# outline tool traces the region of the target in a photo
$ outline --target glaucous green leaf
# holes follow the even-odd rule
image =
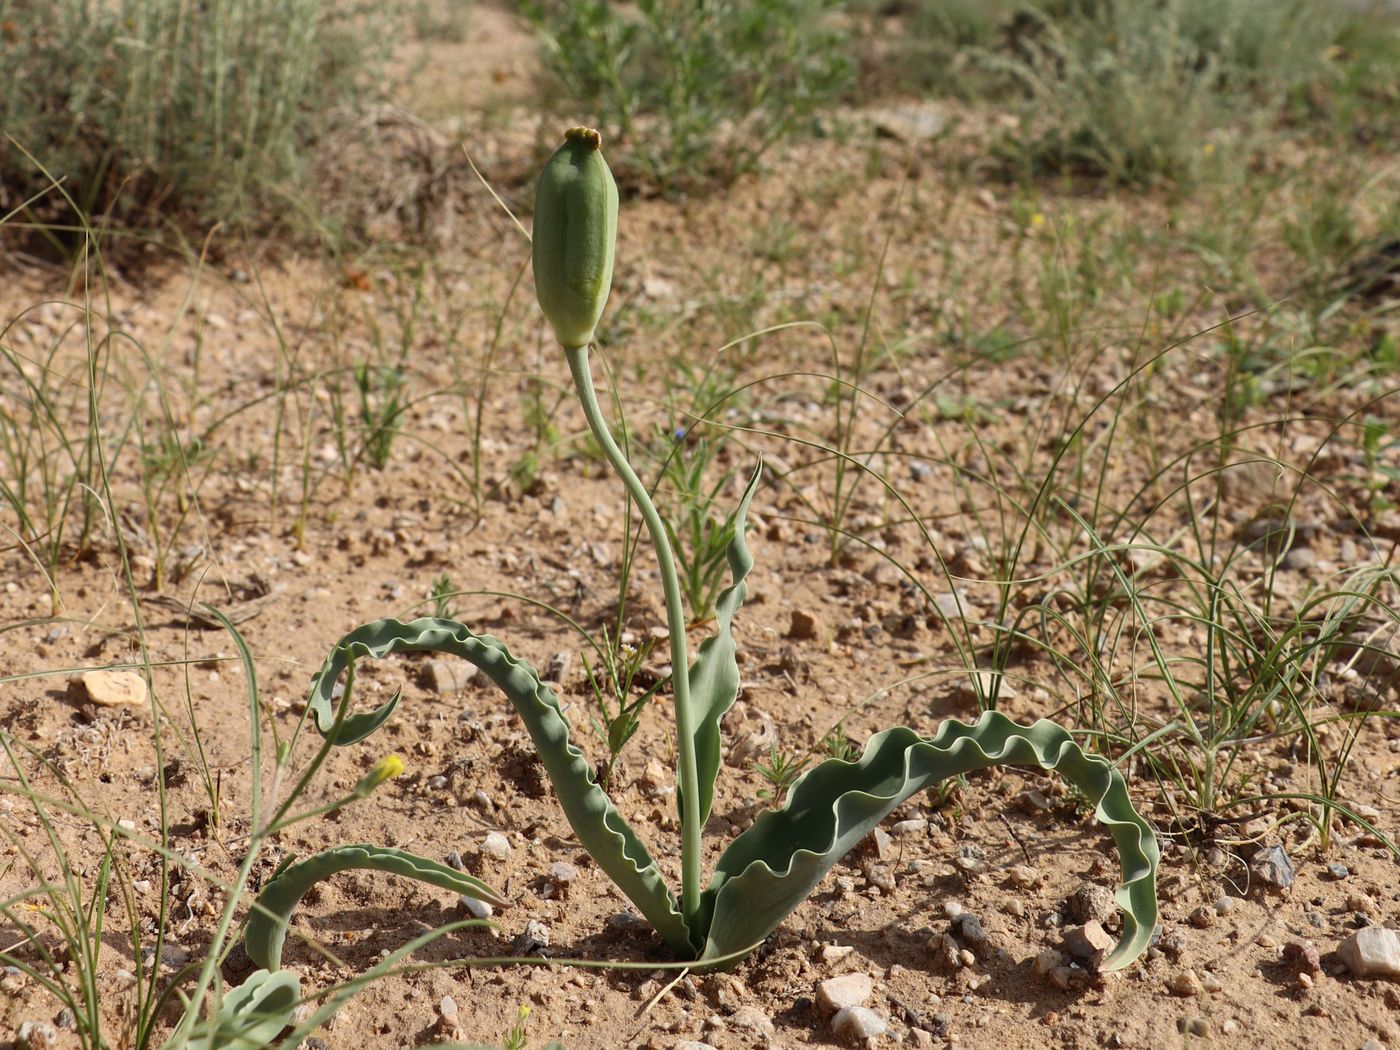
[[[205,1050],[259,1050],[268,1045],[291,1021],[292,1010],[301,1002],[299,979],[287,971],[271,972],[264,968],[251,973],[242,984],[226,992],[207,1035],[195,1039],[193,1045]]]
[[[734,616],[746,598],[746,578],[753,566],[753,558],[746,543],[746,515],[761,477],[762,467],[760,462],[747,483],[734,519],[734,534],[725,551],[733,583],[720,594],[716,602],[716,633],[702,643],[689,671],[690,700],[698,713],[694,737],[700,799],[700,821],[702,828],[710,813],[716,782],[722,759],[720,723],[737,698],[740,682],[732,624]]]
[[[400,875],[498,905],[506,903],[482,881],[438,862],[396,849],[365,844],[342,845],[282,866],[263,888],[250,914],[245,934],[246,951],[255,964],[271,971],[279,969],[290,914],[304,895],[318,882],[338,872],[349,869],[368,869]]]
[[[752,950],[811,893],[826,873],[893,809],[914,794],[948,778],[992,765],[1032,765],[1055,771],[1087,796],[1118,847],[1123,883],[1115,897],[1123,913],[1123,938],[1100,966],[1104,971],[1124,968],[1146,948],[1157,919],[1155,878],[1160,856],[1154,830],[1132,807],[1122,776],[1105,759],[1085,754],[1065,730],[1045,719],[1024,727],[996,712],[987,712],[973,725],[950,719],[932,738],[923,738],[908,728],[895,728],[873,736],[858,761],[828,760],[807,773],[793,787],[782,809],[763,813],[750,828],[735,838],[718,862],[700,912],[708,933],[702,961]]]
[[[311,706],[317,713],[317,726],[325,734],[335,726],[331,698],[335,682],[354,658],[382,658],[396,652],[426,651],[458,656],[476,665],[500,688],[524,722],[570,824],[580,843],[649,921],[672,950],[688,955],[693,952],[677,903],[643,843],[597,783],[589,760],[569,740],[569,725],[554,694],[544,686],[534,668],[513,656],[496,638],[476,634],[456,620],[423,618],[408,622],[388,618],[365,625],[343,637],[313,681]],[[380,725],[397,698],[365,718]],[[350,713],[341,725],[362,728],[370,722],[351,722],[360,717]],[[345,730],[338,734],[336,743],[348,742]]]

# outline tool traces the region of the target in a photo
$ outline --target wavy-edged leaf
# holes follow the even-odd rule
[[[872,736],[858,762],[828,760],[810,771],[794,785],[783,808],[765,813],[731,843],[718,862],[700,912],[709,930],[702,961],[754,948],[815,888],[827,871],[891,811],[910,796],[949,777],[993,765],[1034,765],[1057,772],[1093,802],[1097,819],[1110,831],[1120,855],[1123,883],[1115,897],[1123,913],[1123,937],[1100,967],[1105,970],[1123,969],[1147,947],[1157,918],[1155,879],[1160,856],[1154,830],[1133,808],[1122,776],[1105,759],[1085,754],[1064,729],[1045,719],[1024,727],[996,712],[987,712],[974,724],[948,720],[931,739],[902,727]]]
[[[565,815],[581,844],[650,922],[671,949],[687,957],[693,954],[685,924],[675,899],[643,843],[596,782],[591,765],[569,739],[569,725],[554,694],[544,686],[533,666],[512,656],[502,643],[487,635],[477,635],[458,621],[423,617],[409,622],[386,618],[363,626],[343,637],[313,681],[311,705],[322,733],[334,731],[332,694],[336,681],[352,660],[365,656],[378,659],[395,652],[426,651],[458,656],[476,665],[499,687],[521,717],[550,778]],[[368,716],[347,715],[335,740],[338,744],[367,735],[347,736],[352,725],[356,732],[373,721],[376,728],[391,712],[398,696]]]
[[[694,744],[697,761],[701,827],[707,820],[713,803],[714,787],[721,764],[720,722],[737,698],[740,681],[735,642],[731,632],[733,618],[746,598],[746,578],[755,562],[745,540],[747,512],[761,477],[762,465],[760,460],[747,484],[734,518],[734,534],[725,551],[733,583],[716,600],[716,632],[700,645],[696,659],[689,670],[690,700],[698,715],[695,723]],[[684,815],[684,807],[678,790],[678,802]]]
[[[208,1035],[194,1044],[204,1050],[262,1050],[290,1023],[293,1010],[301,1001],[299,978],[286,971],[271,972],[267,969],[259,969],[251,974],[238,986],[225,993]]]
[[[396,849],[368,844],[351,844],[333,848],[282,866],[263,888],[250,914],[245,934],[245,944],[248,955],[256,965],[272,971],[279,969],[290,914],[304,895],[318,882],[338,872],[350,869],[365,869],[397,874],[500,906],[507,903],[482,881],[438,862]]]

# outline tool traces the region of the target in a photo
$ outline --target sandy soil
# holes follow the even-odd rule
[[[114,458],[111,508],[131,557],[139,626],[110,523],[100,527],[89,558],[58,566],[59,617],[33,559],[7,551],[0,720],[23,748],[35,789],[58,794],[64,777],[87,807],[156,837],[151,707],[98,708],[68,676],[19,677],[145,659],[162,712],[173,847],[219,880],[233,876],[248,840],[247,686],[229,637],[178,612],[201,599],[229,608],[261,595],[243,624],[267,717],[285,734],[299,721],[307,679],[343,632],[380,616],[429,613],[432,582],[447,573],[461,620],[497,636],[560,683],[580,746],[601,760],[577,638],[552,617],[499,591],[545,599],[594,631],[614,613],[624,524],[620,487],[586,451],[565,365],[546,340],[528,285],[510,287],[528,253],[518,233],[479,189],[454,204],[463,237],[429,266],[411,334],[412,272],[387,254],[332,268],[311,259],[219,256],[197,275],[176,264],[113,280],[97,334],[112,334],[101,420],[109,444],[137,417],[148,442],[163,420],[207,445],[190,473],[144,493],[130,442]],[[1218,322],[1231,303],[1206,297],[1174,319],[1112,312],[1194,272],[1181,255],[1148,249],[1104,302],[1077,302],[1069,353],[1040,342],[998,361],[974,353],[971,337],[1017,328],[1017,291],[1029,287],[1039,223],[1023,224],[1011,195],[958,175],[900,143],[862,137],[797,146],[723,198],[627,206],[606,344],[630,427],[645,440],[684,424],[705,368],[734,362],[738,382],[773,375],[691,435],[730,436],[711,467],[728,504],[758,449],[770,473],[754,504],[752,597],[737,623],[744,691],[725,725],[726,760],[708,833],[710,858],[764,806],[755,762],[774,745],[807,755],[838,725],[853,742],[898,723],[923,732],[978,711],[954,638],[927,599],[960,588],[971,643],[992,641],[1001,545],[1067,429],[1122,380],[1128,383],[1085,427],[1107,507],[1128,505],[1151,541],[1190,548],[1178,458],[1217,433],[1225,367],[1205,334],[1127,378],[1153,352]],[[1347,975],[1334,950],[1360,924],[1400,921],[1395,858],[1370,831],[1341,819],[1325,853],[1286,798],[1198,813],[1190,797],[1139,759],[1126,765],[1135,798],[1163,832],[1161,941],[1122,976],[1040,971],[1037,961],[1116,879],[1111,842],[1053,780],[1016,770],[974,776],[942,805],[916,798],[840,866],[756,955],[727,974],[674,978],[666,951],[572,838],[518,720],[480,678],[445,689],[418,658],[361,667],[361,704],[404,687],[404,704],[379,737],[336,751],[309,791],[307,805],[336,799],[387,749],[403,754],[408,771],[363,803],[288,831],[279,844],[290,852],[365,840],[462,861],[511,899],[491,928],[459,931],[420,952],[422,962],[505,954],[533,922],[549,931],[542,957],[644,963],[627,971],[447,966],[380,981],[355,998],[307,1046],[420,1046],[449,1038],[498,1043],[527,1004],[530,1045],[751,1048],[841,1045],[816,1001],[820,981],[854,972],[874,979],[870,1005],[890,1026],[872,1046],[1155,1047],[1246,1040],[1260,1047],[1400,1045],[1400,985]],[[1239,586],[1283,616],[1349,569],[1394,562],[1397,512],[1363,513],[1357,435],[1332,424],[1370,396],[1359,384],[1270,389],[1248,410],[1218,519]],[[299,909],[285,959],[314,988],[351,977],[422,931],[466,916],[449,893],[350,872],[331,880]],[[794,328],[716,355],[717,347],[760,326],[817,316],[829,323],[844,369],[853,367],[872,284],[879,291],[866,374],[852,438],[929,526],[927,539],[869,479],[854,494],[845,525],[862,538],[834,560],[819,517],[832,503],[833,465],[800,440],[832,441],[839,418],[819,373],[832,367],[832,342],[815,328]],[[613,795],[674,881],[680,868],[667,700],[652,706],[615,772]],[[355,415],[349,364],[395,360],[402,344],[410,405],[384,470],[360,462],[351,481],[335,439],[333,376]],[[60,274],[36,267],[5,278],[6,344],[78,380],[83,341]],[[1201,650],[1200,628],[1160,612],[1143,630],[1113,602],[1103,655],[1141,733],[1176,713],[1150,666],[1144,630],[1181,659]],[[1000,698],[1003,711],[1083,725],[1091,700],[1065,665],[1086,663],[1065,627],[1025,627],[1068,656],[1060,665],[1030,644],[1016,649]],[[1065,562],[1092,549],[1067,515],[1049,513],[1021,559],[1011,612],[1072,607],[1078,581]],[[1400,768],[1400,722],[1370,719],[1352,746],[1340,794],[1392,838]],[[1261,732],[1241,747],[1221,799],[1315,790],[1319,765],[1298,735]],[[1314,716],[1396,704],[1395,664],[1327,667]],[[33,884],[17,845],[57,872],[43,829],[20,799],[0,797],[13,842],[0,848],[0,897]],[[168,948],[199,955],[222,897],[190,875],[177,882]],[[119,1031],[135,963],[115,911],[103,958],[102,1011]],[[56,1021],[59,1004],[34,982],[8,973],[0,1001],[0,1041],[28,1020]],[[1066,199],[1051,228],[1091,213],[1108,227],[1165,223],[1164,203]],[[638,640],[665,628],[649,551],[638,559],[625,623]],[[154,854],[133,844],[120,849],[148,932],[159,904]],[[98,845],[88,820],[61,814],[53,830],[75,870],[91,879]],[[1281,503],[1298,525],[1288,561],[1244,545]],[[1272,844],[1289,850],[1296,875],[1287,891],[1261,884],[1248,862]],[[987,932],[966,966],[944,942],[960,906]],[[219,824],[196,770],[193,726],[219,782]],[[481,405],[481,502],[470,488],[477,405]],[[1147,564],[1142,580],[1164,597],[1182,581]],[[965,120],[954,142],[966,157],[986,134]],[[1059,490],[1087,500],[1096,486],[1068,476]],[[1346,742],[1337,722],[1318,744],[1329,757]],[[563,888],[548,873],[562,860],[578,870]],[[487,855],[489,832],[509,840],[508,856]],[[235,981],[249,966],[236,951],[223,969]],[[444,996],[460,1008],[456,1025],[441,1019]]]

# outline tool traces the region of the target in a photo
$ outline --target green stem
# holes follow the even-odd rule
[[[682,916],[689,930],[695,931],[700,894],[701,834],[694,715],[690,700],[684,610],[673,553],[664,524],[647,490],[612,437],[598,403],[589,368],[588,347],[566,348],[565,353],[587,422],[596,440],[638,507],[656,550],[667,612],[679,762],[678,777],[682,806]]]

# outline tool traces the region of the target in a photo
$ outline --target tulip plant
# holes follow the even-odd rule
[[[1123,969],[1146,948],[1156,920],[1155,876],[1160,855],[1152,827],[1133,809],[1121,774],[1104,758],[1086,754],[1064,729],[1044,719],[1026,727],[992,711],[971,724],[949,719],[930,737],[899,727],[873,735],[857,760],[825,760],[794,783],[782,807],[765,813],[728,844],[704,883],[701,842],[722,762],[721,721],[738,696],[739,678],[733,629],[753,563],[743,523],[761,476],[757,468],[742,496],[727,553],[731,582],[717,600],[714,632],[689,660],[681,591],[666,528],[648,493],[614,440],[598,403],[589,371],[589,348],[611,286],[619,197],[596,131],[575,127],[545,167],[538,183],[532,261],[539,302],[562,347],[590,430],[636,504],[656,549],[667,611],[674,700],[682,869],[679,897],[668,886],[647,848],[598,783],[589,760],[570,741],[570,727],[558,700],[536,672],[498,641],[450,619],[379,620],[343,637],[312,682],[309,707],[326,741],[342,746],[366,739],[394,713],[399,693],[374,711],[353,712],[350,688],[336,702],[335,687],[357,659],[415,650],[456,655],[477,665],[504,694],[524,721],[577,839],[652,925],[678,959],[701,969],[731,965],[753,951],[817,886],[825,874],[889,813],[916,793],[973,770],[1000,764],[1031,765],[1055,771],[1086,795],[1118,848],[1123,880],[1115,898],[1123,913],[1123,938],[1101,963],[1101,970]],[[335,848],[284,866],[264,887],[246,925],[249,957],[269,974],[278,971],[289,914],[313,883],[344,868],[367,868],[409,876],[480,899],[498,900],[485,884],[427,858],[364,844]]]

